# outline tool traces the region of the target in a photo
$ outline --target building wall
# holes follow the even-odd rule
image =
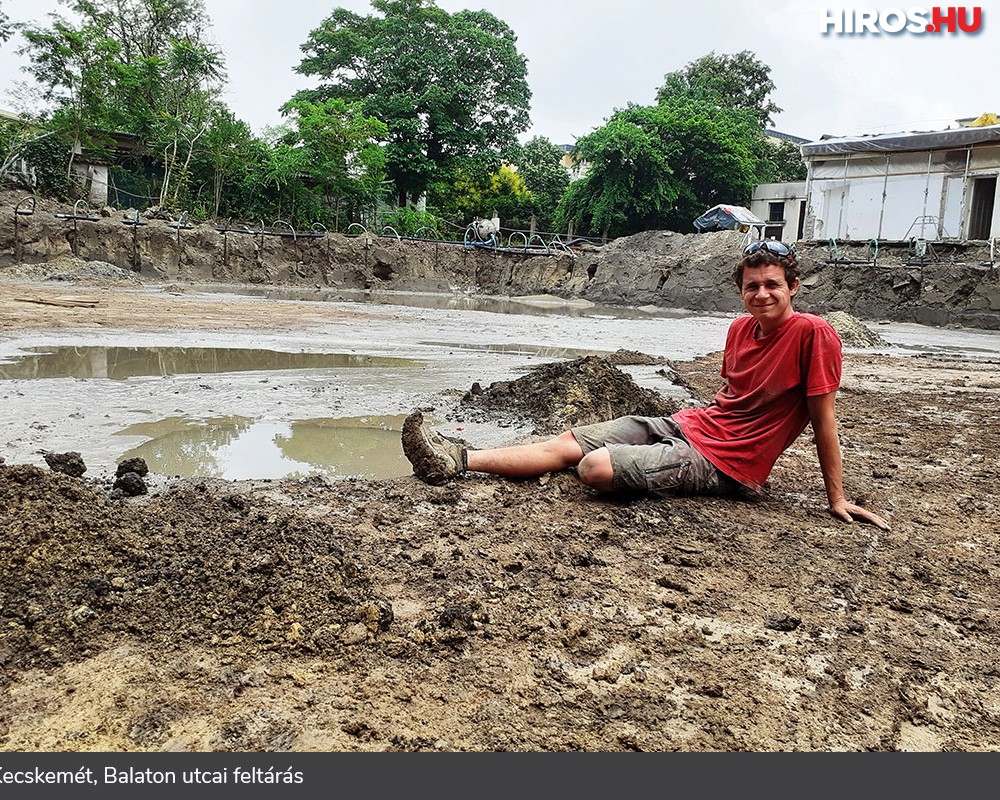
[[[859,153],[806,160],[809,175],[807,181],[808,206],[805,237],[815,239],[886,240],[931,239],[984,239],[1000,235],[1000,180],[1000,146],[986,145],[954,149],[916,152]],[[976,181],[983,181],[978,190]]]
[[[768,222],[763,232],[764,238],[773,238],[792,243],[802,238],[800,234],[802,228],[806,183],[801,181],[763,184],[757,185],[751,200],[750,209],[757,217]]]
[[[108,166],[101,164],[94,164],[84,160],[76,160],[72,167],[73,178],[79,186],[91,207],[102,207],[108,204]]]

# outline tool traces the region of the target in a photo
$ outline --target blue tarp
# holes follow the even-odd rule
[[[744,207],[724,204],[714,206],[693,221],[694,226],[700,231],[709,230],[733,230],[739,228],[762,227],[767,224]]]

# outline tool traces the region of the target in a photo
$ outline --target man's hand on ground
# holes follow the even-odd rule
[[[843,499],[831,504],[829,510],[832,515],[845,522],[862,521],[870,523],[883,530],[890,530],[890,526],[888,522],[878,515],[862,507],[855,504],[850,503],[845,499]]]

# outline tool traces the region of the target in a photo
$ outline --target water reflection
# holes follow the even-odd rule
[[[177,416],[150,423],[134,424],[120,431],[120,435],[147,436],[151,439],[123,454],[119,459],[143,457],[152,472],[160,475],[190,477],[215,477],[233,480],[275,478],[321,474],[331,477],[357,476],[376,479],[409,475],[412,469],[401,452],[400,433],[404,415],[309,419],[286,422],[255,420],[243,417],[222,417],[200,420]]]
[[[575,358],[596,355],[608,355],[610,351],[589,349],[564,347],[521,344],[484,344],[453,342],[424,341],[420,344],[451,349],[470,350],[494,353],[536,356],[552,358]]]
[[[18,357],[12,364],[0,364],[0,379],[24,379],[69,377],[123,380],[133,377],[304,369],[418,366],[424,363],[413,359],[358,354],[283,352],[271,350],[244,348],[180,347],[131,347],[71,346],[48,348],[34,348],[32,354]]]
[[[229,294],[290,301],[347,302],[378,305],[393,305],[431,309],[486,312],[502,314],[608,318],[613,319],[684,318],[695,316],[694,312],[648,305],[639,307],[602,305],[576,298],[566,299],[548,295],[503,297],[462,293],[426,293],[376,290],[320,289],[303,289],[295,287],[227,286],[200,285],[195,287],[200,292]],[[708,312],[699,312],[702,317]]]

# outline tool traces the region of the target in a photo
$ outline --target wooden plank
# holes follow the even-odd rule
[[[86,298],[61,297],[47,298],[36,297],[34,298],[13,298],[17,302],[21,302],[62,307],[75,307],[94,308],[99,304],[99,300]]]

